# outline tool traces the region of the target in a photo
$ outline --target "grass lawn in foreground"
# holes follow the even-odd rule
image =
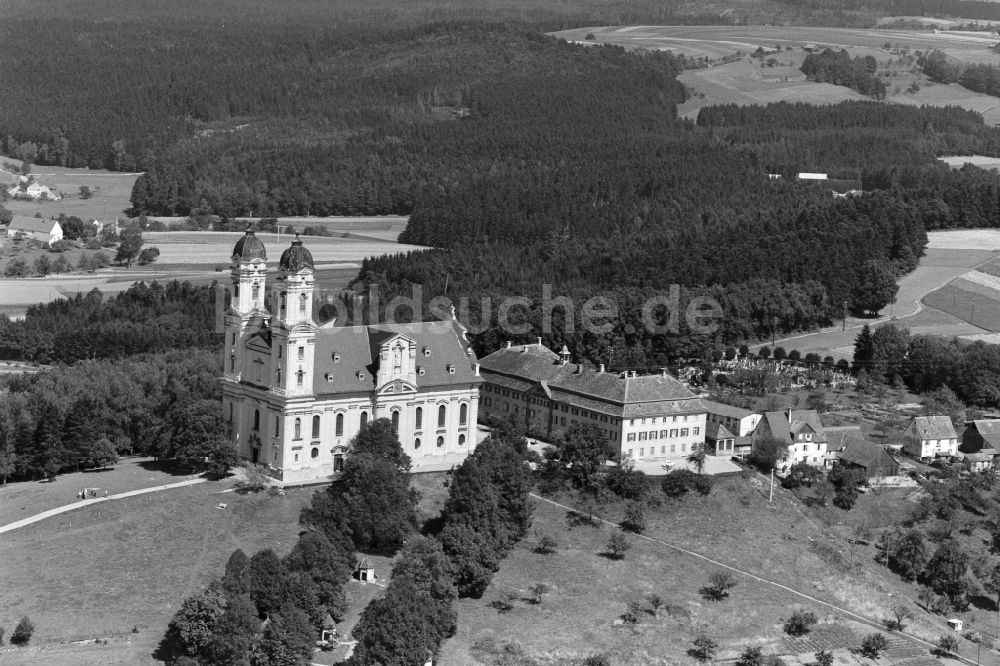
[[[12,482],[0,488],[0,525],[4,525],[50,509],[76,502],[76,494],[84,488],[98,487],[112,495],[124,492],[179,482],[199,476],[173,470],[164,464],[154,462],[154,458],[142,457],[125,459],[115,465],[106,468],[58,475],[53,482],[47,480]]]
[[[601,555],[616,528],[569,524],[566,510],[536,500],[532,531],[502,564],[482,599],[460,599],[458,634],[443,645],[440,664],[569,664],[593,654],[606,653],[614,664],[686,664],[693,637],[704,628],[720,645],[716,660],[734,659],[746,646],[759,642],[771,654],[791,654],[796,648],[786,643],[782,623],[797,607],[812,610],[827,624],[851,628],[861,637],[876,630],[852,623],[828,608],[806,600],[780,588],[737,575],[738,583],[724,602],[708,601],[698,592],[718,566],[632,536],[634,547],[619,561]],[[875,619],[888,619],[890,605],[902,599],[914,599],[918,591],[875,562],[873,545],[856,547],[852,564],[849,545],[835,530],[828,530],[789,493],[777,487],[774,502],[767,502],[766,488],[759,477],[719,479],[709,497],[690,497],[646,510],[647,534]],[[636,628],[620,622],[628,601],[652,592],[659,594],[675,610],[654,616],[647,613]],[[927,615],[911,601],[918,615],[910,624],[913,632],[934,641],[944,632],[943,619]],[[540,534],[550,534],[560,543],[555,554],[541,555],[533,551]],[[528,601],[530,588],[539,581],[553,587],[539,605]],[[511,610],[502,613],[492,605],[507,591],[515,595]],[[603,507],[598,513],[611,520],[621,519],[621,504]],[[504,661],[498,654],[510,643],[509,652],[526,657],[520,661]],[[963,655],[975,648],[963,641]]]

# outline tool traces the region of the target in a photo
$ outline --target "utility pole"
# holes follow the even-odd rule
[[[843,317],[842,330],[846,332],[846,321],[848,309],[848,301],[845,299],[843,302]]]

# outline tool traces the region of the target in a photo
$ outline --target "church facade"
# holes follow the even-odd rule
[[[372,419],[389,418],[395,427],[404,450],[412,459],[414,472],[424,468],[442,469],[461,462],[476,445],[480,369],[461,324],[455,320],[402,324],[378,324],[363,326],[336,326],[334,321],[319,325],[313,320],[314,270],[312,255],[297,237],[281,256],[274,284],[268,292],[266,247],[253,231],[248,231],[234,246],[231,265],[232,301],[225,315],[224,369],[222,378],[223,414],[240,455],[251,462],[264,464],[275,478],[291,483],[335,479],[341,473],[351,439]]]

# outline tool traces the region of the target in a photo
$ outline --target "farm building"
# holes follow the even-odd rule
[[[960,451],[967,454],[975,453],[985,448],[1000,450],[1000,418],[980,419],[968,422],[962,436]]]
[[[7,236],[11,238],[21,237],[35,240],[49,245],[63,239],[63,231],[57,220],[45,220],[40,218],[14,215],[7,229]]]
[[[828,451],[831,456],[836,457],[845,450],[850,443],[857,441],[864,441],[864,436],[861,430],[860,426],[838,426],[834,427],[827,427],[825,430],[828,440]]]
[[[796,463],[801,462],[820,467],[825,466],[827,458],[828,440],[818,414],[815,410],[789,410],[782,412],[766,412],[751,435],[752,448],[756,448],[764,439],[775,439],[787,443],[788,457],[779,463],[779,471],[783,472]]]
[[[7,191],[8,198],[16,199],[20,199],[36,201],[41,200],[57,200],[61,199],[61,195],[31,178],[24,176],[19,176],[17,183],[10,187]]]
[[[717,423],[724,426],[737,437],[745,437],[750,435],[761,419],[761,414],[742,408],[722,403],[706,400],[702,400],[707,412],[707,421]]]
[[[480,396],[480,409],[483,416],[513,421],[539,437],[550,440],[574,424],[596,425],[606,439],[608,451],[638,461],[680,461],[705,442],[706,410],[701,400],[676,379],[665,371],[655,375],[638,376],[635,372],[607,373],[602,366],[597,370],[570,362],[570,352],[564,347],[559,355],[545,347],[540,338],[536,344],[509,345],[481,359],[481,371],[484,382]]]
[[[845,449],[841,451],[838,458],[841,464],[856,469],[862,470],[868,478],[897,476],[899,472],[899,463],[883,448],[875,444],[868,442],[858,440],[849,442]]]
[[[914,457],[924,459],[939,457],[952,457],[958,453],[958,438],[949,416],[917,416],[903,433],[904,442],[903,451]]]
[[[966,469],[975,472],[982,472],[994,468],[997,457],[997,450],[990,448],[984,448],[977,452],[968,454],[964,454],[963,463]]]
[[[463,328],[456,320],[403,324],[379,324],[335,327],[333,320],[319,327],[313,320],[314,271],[312,255],[297,237],[280,257],[272,303],[266,297],[267,256],[263,242],[248,230],[233,248],[231,270],[233,298],[225,317],[224,372],[222,379],[223,414],[241,457],[267,465],[269,474],[284,481],[299,482],[339,477],[351,439],[373,419],[390,418],[414,470],[433,465],[446,468],[461,462],[476,445],[479,369]]]
[[[828,180],[828,174],[824,173],[817,173],[801,172],[796,175],[799,180]]]

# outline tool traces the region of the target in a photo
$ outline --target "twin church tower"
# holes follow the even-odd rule
[[[272,476],[287,483],[333,480],[341,472],[351,439],[372,419],[390,418],[415,469],[447,469],[460,462],[475,446],[480,379],[478,364],[461,325],[455,320],[420,323],[337,327],[335,321],[319,324],[314,320],[315,272],[313,256],[298,237],[282,252],[273,285],[268,289],[267,251],[261,239],[250,229],[234,244],[231,267],[232,290],[230,307],[226,310],[222,389],[223,414],[241,457],[266,466]]]

